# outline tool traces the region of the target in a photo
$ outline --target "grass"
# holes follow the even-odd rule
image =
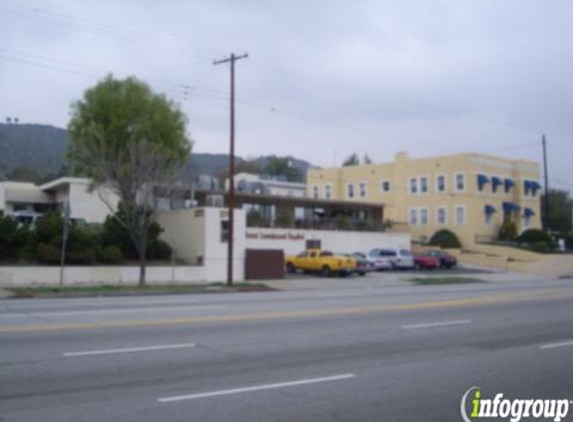
[[[14,293],[16,298],[30,298],[39,297],[43,298],[52,297],[77,297],[151,295],[172,294],[186,294],[209,293],[217,292],[224,293],[251,291],[269,291],[273,289],[262,283],[251,283],[241,282],[229,287],[224,283],[196,284],[168,285],[123,286],[119,285],[68,286],[44,286],[15,288],[9,287],[4,289]]]
[[[461,284],[478,283],[482,283],[486,281],[480,279],[469,277],[453,277],[418,277],[409,279],[407,280],[416,284],[421,285],[442,285]]]

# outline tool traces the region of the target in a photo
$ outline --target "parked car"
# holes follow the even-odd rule
[[[415,268],[420,269],[429,269],[431,270],[440,268],[440,260],[439,258],[426,255],[417,253],[413,253],[414,259]]]
[[[293,273],[299,270],[318,273],[324,276],[331,276],[335,274],[344,276],[356,272],[357,266],[356,259],[346,256],[336,255],[329,251],[318,249],[309,249],[295,256],[286,256],[285,260],[286,272]]]
[[[390,250],[380,249],[373,249],[368,253],[368,257],[373,260],[375,264],[376,270],[380,271],[394,269],[394,260],[396,256],[395,252]]]
[[[375,257],[385,259],[390,263],[392,269],[412,269],[415,267],[412,252],[406,249],[374,249],[369,252],[369,255]]]
[[[357,269],[356,271],[359,275],[364,276],[366,272],[374,271],[377,269],[375,265],[375,260],[370,257],[366,254],[361,252],[356,252],[349,255],[355,259],[356,259],[357,265]]]
[[[436,250],[427,250],[420,254],[440,259],[440,267],[450,269],[457,265],[457,258],[442,251]]]

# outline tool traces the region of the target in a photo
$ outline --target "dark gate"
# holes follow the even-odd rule
[[[273,279],[282,279],[285,275],[285,259],[283,250],[270,250],[246,249],[245,266],[245,279],[248,280]]]

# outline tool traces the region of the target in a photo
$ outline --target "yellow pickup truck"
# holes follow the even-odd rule
[[[346,256],[336,255],[329,251],[318,249],[309,249],[295,256],[286,256],[285,263],[287,272],[294,273],[298,270],[302,270],[306,272],[312,272],[319,273],[324,276],[331,276],[335,274],[343,276],[347,275],[356,271],[357,267],[356,259]]]

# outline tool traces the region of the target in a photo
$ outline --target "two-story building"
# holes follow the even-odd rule
[[[416,159],[410,158],[406,152],[397,153],[394,161],[389,163],[309,170],[307,176],[307,193],[310,197],[337,200],[348,200],[385,204],[385,218],[395,222],[408,223],[413,240],[426,241],[439,229],[446,228],[456,233],[464,246],[470,246],[476,242],[494,240],[504,219],[515,221],[520,231],[540,227],[540,168],[537,162],[521,160],[512,160],[486,154],[469,153]]]

